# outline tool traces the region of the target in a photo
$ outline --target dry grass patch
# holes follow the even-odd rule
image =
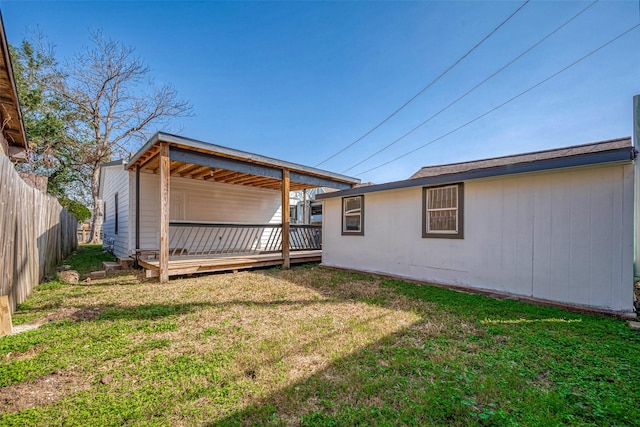
[[[55,371],[50,374],[31,381],[0,388],[0,413],[7,413],[20,411],[39,406],[49,405],[72,393],[89,389],[90,385],[83,377],[71,370],[64,371]]]
[[[602,413],[622,424],[633,416],[627,384],[638,366],[630,354],[638,354],[637,343],[616,329],[616,322],[602,324],[577,315],[583,322],[542,322],[533,320],[566,317],[567,313],[482,297],[308,266],[285,271],[276,269],[175,279],[164,285],[128,273],[81,285],[47,284],[34,293],[15,315],[19,321],[43,323],[40,329],[0,340],[0,384],[6,393],[18,392],[25,396],[21,405],[6,401],[0,424],[35,425],[310,425],[516,425],[598,424]],[[606,382],[599,377],[615,374],[614,382]],[[57,394],[51,394],[51,383],[58,381]],[[578,371],[575,366],[589,366],[588,372]],[[608,398],[622,388],[626,393]],[[585,344],[585,336],[594,341],[594,345]],[[514,324],[511,319],[532,319]],[[87,381],[74,373],[85,372]],[[52,371],[65,373],[51,377]]]

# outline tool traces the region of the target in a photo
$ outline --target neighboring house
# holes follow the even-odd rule
[[[290,215],[292,224],[307,224],[322,225],[322,202],[316,200],[317,195],[327,192],[326,188],[321,187],[308,190],[296,191],[291,192],[290,196]]]
[[[57,266],[77,245],[75,238],[75,229],[76,219],[62,208],[56,199],[46,194],[46,178],[18,173],[15,169],[16,162],[29,161],[29,151],[18,98],[18,93],[3,22],[0,14],[0,121],[1,125],[0,130],[0,240],[2,247],[0,254],[0,335],[10,334],[12,330],[10,313],[27,298],[41,280],[54,274]]]
[[[636,152],[629,137],[609,141],[499,158],[423,168],[407,180],[322,194],[317,197],[324,201],[323,241],[323,265],[375,273],[452,286],[526,297],[532,299],[632,315],[634,308],[634,208],[636,204],[634,184]]]
[[[286,268],[290,262],[302,262],[320,259],[320,227],[307,225],[290,225],[290,209],[282,210],[282,206],[290,207],[289,192],[320,187],[347,189],[358,183],[357,179],[318,169],[159,132],[127,162],[121,160],[104,164],[101,169],[100,196],[104,205],[103,240],[119,258],[138,256],[138,262],[152,275],[159,275],[163,282],[173,275],[283,264]]]
[[[1,15],[0,16],[0,103],[2,108],[0,108],[0,118],[2,121],[2,128],[0,131],[0,152],[9,157],[13,162],[24,161],[28,160],[28,150],[25,131],[18,99],[18,95],[13,70],[11,63],[8,44],[6,37]]]

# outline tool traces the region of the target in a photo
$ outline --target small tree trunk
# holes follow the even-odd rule
[[[100,237],[103,220],[103,206],[102,202],[99,198],[99,179],[100,167],[95,167],[92,174],[91,189],[93,204],[93,215],[91,225],[91,239],[90,243],[95,244],[101,243]]]

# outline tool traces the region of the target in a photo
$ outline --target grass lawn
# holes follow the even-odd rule
[[[316,426],[367,425],[487,425],[526,426],[569,425],[616,426],[640,424],[640,331],[630,329],[624,321],[606,317],[576,314],[556,309],[336,271],[309,265],[286,270],[274,269],[173,280],[162,285],[128,273],[76,285],[51,282],[41,285],[14,315],[14,323],[43,322],[40,328],[0,339],[0,425],[185,425],[293,425]],[[83,247],[67,262],[82,270],[93,268],[77,262],[98,250],[94,247]]]

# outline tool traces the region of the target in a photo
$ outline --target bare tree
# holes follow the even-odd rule
[[[135,54],[133,48],[114,40],[105,38],[100,32],[93,32],[91,36],[92,45],[66,63],[58,80],[54,83],[57,90],[75,110],[77,119],[74,127],[75,139],[83,142],[81,152],[81,162],[88,170],[90,191],[93,204],[92,234],[91,241],[97,244],[103,217],[102,204],[99,199],[99,174],[101,164],[110,160],[115,155],[124,156],[134,148],[134,143],[144,141],[156,130],[167,123],[170,118],[191,115],[190,103],[178,99],[176,90],[169,84],[153,89],[153,83],[149,78],[150,69]]]

